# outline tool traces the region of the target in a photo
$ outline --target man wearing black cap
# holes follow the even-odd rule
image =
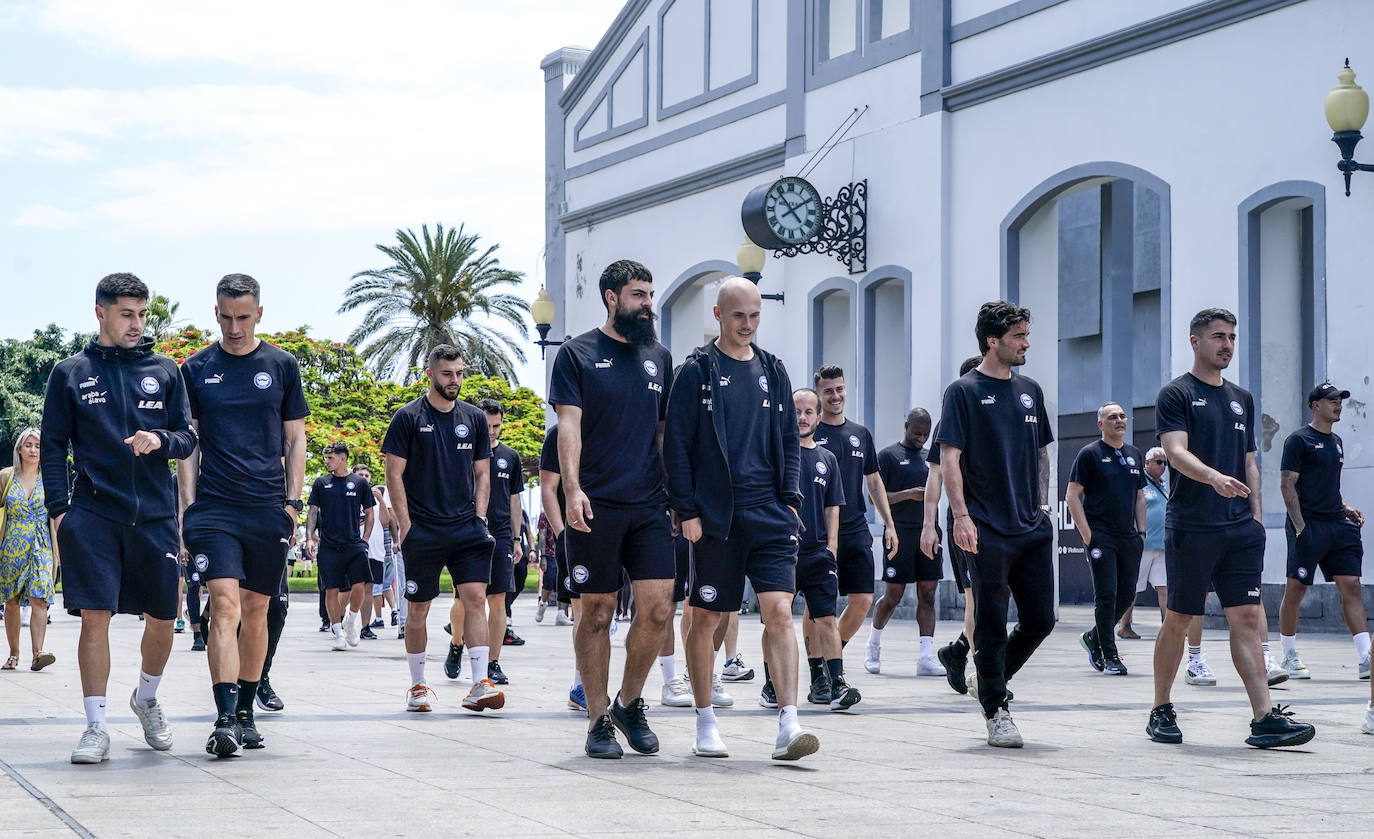
[[[1360,532],[1364,519],[1363,513],[1343,502],[1340,483],[1344,456],[1343,441],[1331,428],[1340,420],[1344,401],[1351,393],[1327,382],[1311,390],[1307,401],[1314,417],[1310,423],[1290,434],[1284,442],[1281,464],[1281,492],[1287,512],[1285,531],[1288,545],[1287,582],[1280,610],[1280,631],[1284,652],[1282,666],[1292,679],[1308,679],[1311,675],[1296,651],[1299,608],[1319,566],[1325,579],[1335,583],[1340,596],[1344,617],[1356,647],[1359,679],[1370,678],[1370,639],[1360,583],[1363,553]]]

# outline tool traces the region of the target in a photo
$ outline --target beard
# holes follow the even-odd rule
[[[619,310],[613,315],[613,328],[630,344],[639,347],[646,347],[656,343],[657,337],[655,325],[656,316],[651,310],[644,314],[639,314],[645,310],[633,313],[629,313]]]

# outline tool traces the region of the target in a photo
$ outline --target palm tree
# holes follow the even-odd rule
[[[527,359],[521,341],[481,320],[512,326],[520,338],[528,339],[526,320],[530,304],[518,295],[498,291],[503,287],[519,284],[522,273],[502,268],[494,255],[498,244],[479,251],[478,234],[465,234],[462,226],[456,231],[438,224],[432,238],[426,224],[418,238],[412,230],[396,230],[397,244],[375,246],[392,261],[386,268],[360,271],[352,276],[338,313],[368,307],[361,323],[347,338],[355,347],[372,338],[361,352],[380,376],[391,378],[401,369],[420,367],[429,349],[443,342],[458,347],[470,368],[514,382],[517,364]]]
[[[167,296],[154,293],[149,301],[147,319],[144,331],[158,341],[166,340],[176,333],[185,321],[177,319],[179,303],[171,300]]]

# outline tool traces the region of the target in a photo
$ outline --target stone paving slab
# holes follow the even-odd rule
[[[1299,751],[1263,752],[1244,746],[1249,711],[1222,632],[1208,631],[1204,645],[1220,684],[1212,689],[1177,684],[1174,697],[1187,742],[1173,747],[1150,743],[1143,732],[1151,697],[1152,616],[1142,609],[1136,624],[1147,638],[1119,645],[1132,675],[1116,679],[1090,671],[1075,636],[1091,621],[1088,608],[1066,607],[1056,631],[1015,681],[1014,713],[1028,744],[1021,751],[990,750],[976,702],[951,692],[942,678],[915,678],[916,632],[910,621],[893,622],[885,636],[882,675],[862,671],[863,629],[848,655],[849,678],[865,695],[855,714],[837,714],[803,705],[802,722],[821,737],[822,752],[795,765],[769,761],[776,717],[755,704],[760,680],[725,685],[737,704],[717,713],[732,758],[714,761],[690,756],[694,714],[657,705],[661,679],[656,668],[645,687],[662,753],[596,762],[581,756],[585,718],[564,709],[571,667],[571,628],[534,623],[532,597],[516,603],[517,630],[530,643],[503,649],[502,665],[512,679],[505,710],[478,716],[457,707],[468,681],[448,682],[441,670],[447,639],[436,625],[431,632],[429,677],[440,698],[435,714],[405,714],[406,664],[393,628],[345,653],[331,652],[315,621],[313,598],[295,600],[272,678],[288,707],[283,714],[258,714],[269,748],[226,761],[202,752],[212,715],[205,657],[180,635],[160,693],[177,739],[170,753],[150,751],[127,704],[137,669],[138,620],[123,616],[113,624],[114,660],[110,692],[111,761],[98,767],[73,767],[67,759],[84,723],[74,656],[78,622],[56,614],[48,642],[60,661],[46,671],[0,673],[0,837],[231,836],[349,837],[424,836],[893,836],[1026,837],[1369,836],[1374,738],[1359,732],[1369,684],[1358,681],[1348,636],[1301,635],[1301,650],[1315,678],[1274,688],[1273,696],[1319,728],[1316,740]],[[741,625],[741,652],[758,669],[761,626],[747,615]],[[623,663],[624,625],[614,641],[613,672]],[[956,623],[940,623],[939,643],[958,633]]]

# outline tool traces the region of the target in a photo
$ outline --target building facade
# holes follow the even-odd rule
[[[938,417],[940,396],[962,359],[976,352],[972,321],[980,303],[1002,296],[1030,307],[1034,321],[1027,373],[1039,380],[1058,428],[1053,484],[1062,500],[1067,465],[1080,446],[1096,436],[1095,409],[1106,400],[1129,406],[1137,445],[1153,444],[1154,401],[1161,384],[1191,366],[1187,321],[1200,308],[1222,305],[1238,313],[1242,349],[1228,374],[1256,395],[1269,552],[1264,581],[1282,584],[1285,552],[1277,465],[1284,437],[1309,419],[1302,399],[1314,382],[1331,379],[1354,394],[1338,430],[1346,442],[1344,488],[1347,501],[1374,512],[1374,450],[1368,428],[1371,293],[1365,279],[1374,254],[1374,177],[1356,176],[1351,198],[1344,195],[1321,105],[1345,57],[1374,77],[1374,13],[1360,0],[629,0],[594,50],[563,48],[546,57],[546,283],[558,312],[553,335],[578,334],[603,320],[595,281],[615,258],[637,258],[654,271],[664,341],[678,359],[713,336],[713,285],[739,270],[733,260],[743,237],[739,207],[749,189],[800,171],[828,199],[859,183],[866,188],[863,261],[816,253],[767,258],[760,289],[786,298],[766,302],[759,344],[780,353],[799,382],[822,362],[839,363],[848,374],[850,414],[872,428],[879,447],[898,439],[906,409],[922,405]],[[1092,599],[1081,546],[1060,509],[1060,588],[1063,601]]]

